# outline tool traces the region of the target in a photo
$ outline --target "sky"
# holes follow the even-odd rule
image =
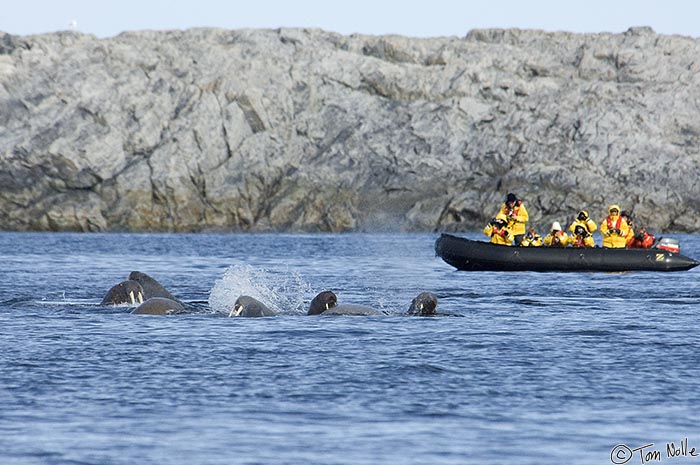
[[[513,28],[579,32],[623,32],[633,26],[650,26],[658,33],[700,37],[700,2],[693,0],[499,0],[434,0],[428,1],[406,0],[343,0],[118,0],[5,0],[0,10],[0,31],[12,34],[25,35],[72,29],[102,37],[112,37],[124,31],[143,30],[186,29],[194,27],[215,27],[228,29],[251,28],[314,27],[345,34],[361,33],[374,35],[397,34],[414,37],[463,36],[473,28]]]

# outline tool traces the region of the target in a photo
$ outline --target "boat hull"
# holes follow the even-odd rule
[[[566,248],[534,247],[512,247],[471,240],[448,234],[443,234],[436,240],[435,247],[436,254],[449,264],[460,270],[469,271],[529,271],[552,272],[601,271],[608,272],[637,271],[685,271],[697,266],[700,262],[680,254],[655,248],[649,249]]]

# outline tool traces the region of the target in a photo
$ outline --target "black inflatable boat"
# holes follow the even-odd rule
[[[460,270],[471,271],[530,271],[553,272],[598,271],[611,272],[634,271],[685,271],[697,266],[700,262],[680,254],[657,248],[642,249],[571,248],[529,247],[512,247],[471,240],[448,234],[443,234],[436,240],[435,247],[436,254],[449,264]]]

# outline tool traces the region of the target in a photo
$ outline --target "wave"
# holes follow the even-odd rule
[[[298,272],[288,270],[276,271],[245,265],[236,264],[229,267],[221,278],[216,281],[210,293],[208,303],[213,313],[229,313],[237,298],[242,295],[248,295],[266,304],[269,308],[282,314],[305,314],[308,306],[307,298],[313,294],[312,286],[302,278]]]

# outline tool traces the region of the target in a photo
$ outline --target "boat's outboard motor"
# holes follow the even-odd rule
[[[666,238],[661,238],[659,242],[656,246],[656,248],[676,253],[680,253],[680,248],[678,239]]]

